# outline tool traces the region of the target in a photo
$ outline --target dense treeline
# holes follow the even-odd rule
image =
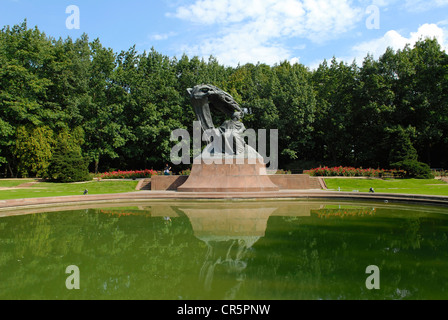
[[[310,70],[303,65],[284,62],[271,66],[264,64],[225,67],[212,57],[207,61],[194,57],[171,58],[155,51],[138,53],[134,47],[119,53],[103,46],[98,39],[91,41],[84,35],[78,39],[52,39],[36,28],[27,28],[26,21],[20,25],[4,27],[0,34],[0,175],[7,177],[45,176],[53,159],[65,154],[85,159],[91,172],[125,169],[160,168],[167,162],[174,142],[170,141],[170,131],[179,128],[191,129],[195,118],[186,89],[200,83],[211,83],[228,92],[249,112],[243,120],[247,129],[279,129],[280,166],[284,168],[305,169],[319,165],[339,165],[387,168],[400,161],[417,158],[435,168],[448,167],[448,56],[435,40],[426,39],[398,51],[388,49],[377,61],[367,55],[361,67],[334,60],[324,62],[315,70]]]

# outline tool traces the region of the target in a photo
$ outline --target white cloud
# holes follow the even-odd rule
[[[405,7],[408,11],[413,12],[418,12],[427,11],[431,9],[446,6],[448,5],[448,0],[406,0],[405,5]]]
[[[388,7],[392,5],[397,5],[401,8],[409,12],[422,12],[431,10],[435,8],[439,8],[448,5],[448,0],[404,0],[406,1],[400,0],[362,0],[367,6],[367,3],[381,7]]]
[[[371,54],[377,60],[386,50],[389,47],[395,50],[402,49],[408,44],[412,47],[415,43],[421,39],[430,38],[436,38],[443,50],[448,50],[448,30],[441,27],[435,24],[425,24],[420,26],[416,32],[411,32],[409,37],[405,37],[396,31],[392,30],[388,31],[383,37],[369,41],[364,42],[357,45],[352,48],[354,54],[350,61],[356,58],[357,63],[361,64],[367,54]],[[343,60],[347,61],[349,60],[345,59]]]
[[[304,0],[304,6],[307,12],[306,17],[305,29],[301,35],[306,37],[315,42],[322,42],[331,39],[340,34],[342,34],[353,29],[356,24],[363,18],[365,8],[351,7],[351,1],[341,0],[343,1],[333,0],[329,1],[323,0]]]
[[[168,15],[193,22],[203,24],[226,23],[224,24],[239,22],[245,19],[266,14],[267,5],[271,5],[275,3],[275,1],[265,0],[260,1],[256,0],[237,1],[231,0],[197,0],[194,4],[187,6],[182,6],[178,8],[174,14],[168,14]]]
[[[166,40],[171,37],[176,35],[176,33],[172,32],[168,33],[158,34],[154,34],[149,37],[151,38],[149,39],[159,41],[162,40]]]
[[[295,63],[300,63],[300,58],[298,57],[294,57],[289,60],[289,61],[291,64],[292,65],[297,64]]]
[[[266,44],[261,42],[253,36],[250,32],[243,31],[240,33],[231,33],[221,38],[206,40],[195,46],[185,46],[181,49],[189,55],[198,55],[204,57],[211,55],[217,57],[220,62],[226,65],[230,65],[235,66],[239,64],[244,64],[250,62],[255,63],[259,62],[266,63],[271,65],[290,58],[290,54],[289,50],[274,44]]]
[[[181,48],[189,54],[205,57],[212,55],[216,56],[220,62],[229,65],[243,64],[249,62],[255,63],[260,62],[271,64],[285,60],[293,59],[291,50],[283,44],[287,39],[296,38],[306,39],[316,43],[321,43],[327,40],[332,39],[353,29],[358,22],[363,18],[364,9],[352,6],[352,0],[248,0],[244,1],[236,0],[196,0],[193,4],[179,7],[171,16],[204,26],[204,34],[199,44]],[[218,31],[213,34],[207,32],[207,28],[218,27]]]

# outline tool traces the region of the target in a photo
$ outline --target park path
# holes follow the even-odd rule
[[[35,179],[35,181],[24,183],[17,186],[14,188],[27,188],[32,187],[32,186],[41,182],[43,182],[46,180],[42,179]]]
[[[40,182],[38,181],[32,181],[34,182],[30,182],[24,183],[14,187],[15,188],[27,188],[32,186]]]
[[[36,179],[35,181],[23,183],[19,185],[12,187],[4,187],[0,188],[0,190],[9,190],[18,189],[29,188],[36,184],[37,184],[43,181],[42,179]]]

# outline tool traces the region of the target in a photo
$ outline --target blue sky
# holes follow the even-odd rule
[[[20,24],[26,17],[29,28],[36,26],[49,36],[57,38],[77,37],[86,32],[91,40],[98,38],[104,46],[112,48],[116,52],[127,50],[134,45],[139,52],[153,48],[162,54],[179,57],[184,53],[191,57],[196,56],[207,58],[211,55],[215,56],[221,64],[232,66],[240,64],[261,62],[272,65],[285,60],[302,63],[313,68],[325,59],[337,58],[349,63],[356,59],[359,64],[368,52],[378,58],[389,45],[396,50],[404,47],[406,43],[414,44],[420,37],[436,37],[444,49],[448,49],[448,0],[243,0],[131,0],[125,1],[107,0],[40,0],[0,0],[0,26]],[[65,10],[70,4],[79,7],[79,29],[67,29],[66,20],[72,15]]]

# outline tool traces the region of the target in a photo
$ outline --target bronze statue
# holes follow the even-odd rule
[[[207,141],[213,143],[211,136],[215,137],[213,148],[211,153],[218,153],[234,155],[238,155],[244,153],[245,145],[243,134],[246,129],[241,121],[244,113],[238,104],[230,94],[212,85],[206,84],[201,84],[187,90],[190,95],[191,100],[194,110],[203,130],[209,133]],[[232,119],[226,121],[217,129],[214,124],[212,118],[211,111],[217,111],[223,113]],[[218,140],[220,143],[215,142]]]

